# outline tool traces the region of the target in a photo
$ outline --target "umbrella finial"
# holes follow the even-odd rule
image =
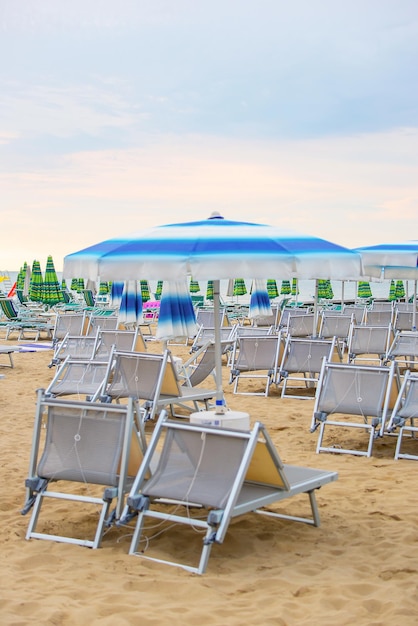
[[[208,219],[224,219],[220,214],[218,211],[213,211],[209,217]]]

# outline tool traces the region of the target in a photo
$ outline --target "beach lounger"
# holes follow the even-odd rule
[[[124,506],[124,500],[143,457],[145,442],[141,441],[134,425],[132,400],[124,405],[115,405],[44,398],[43,390],[38,390],[38,396],[28,477],[25,481],[27,496],[22,515],[32,511],[25,539],[35,538],[81,545],[97,549],[100,545],[104,528],[119,518]],[[39,517],[45,500],[68,501],[73,509],[76,503],[80,505],[92,505],[92,509],[101,513],[92,517],[87,524],[79,525],[64,535],[55,534],[54,527],[61,523],[63,528],[69,528],[68,520],[62,519],[62,509],[57,509],[50,503],[48,507],[49,515],[45,510],[42,523]],[[45,440],[42,453],[40,449],[44,419],[46,423]],[[84,494],[80,489],[80,484],[86,487]],[[115,501],[115,511],[109,510]],[[55,491],[48,489],[53,483]],[[94,527],[94,538],[90,536]]]
[[[311,425],[311,432],[319,431],[316,452],[346,453],[361,456],[371,457],[374,441],[379,437],[383,437],[391,410],[395,403],[400,386],[400,375],[396,363],[392,362],[390,366],[346,364],[332,363],[324,360],[318,382]],[[353,434],[354,430],[368,433],[367,446],[364,450],[364,442]],[[323,445],[326,430],[330,443]],[[342,433],[347,434],[347,439],[342,438]]]
[[[231,359],[230,374],[229,384],[234,384],[233,391],[234,394],[250,395],[259,395],[268,396],[271,385],[276,382],[277,378],[279,363],[283,349],[283,342],[281,333],[276,335],[252,336],[244,336],[237,338],[235,342]],[[239,383],[246,380],[261,380],[265,381],[264,390],[253,391],[247,387],[245,391],[239,391]]]
[[[257,421],[251,431],[240,431],[168,420],[163,413],[157,423],[142,465],[133,484],[120,523],[124,524],[137,517],[129,554],[153,561],[177,566],[201,575],[206,569],[213,544],[222,544],[231,522],[236,517],[253,512],[261,513],[283,520],[296,521],[319,526],[320,520],[315,495],[316,490],[337,478],[337,472],[283,464],[264,426]],[[167,522],[169,526],[178,524],[205,533],[203,538],[199,535],[196,551],[199,556],[198,565],[184,564],[184,555],[177,550],[177,560],[166,560],[151,552],[159,540],[152,537],[153,531],[144,527],[148,520],[159,528],[158,535],[163,532],[162,523]],[[279,512],[275,504],[299,494],[308,495],[310,507],[309,515],[302,517]],[[150,467],[156,455],[159,463],[149,479]],[[147,535],[146,544],[142,543],[143,535]],[[240,526],[234,525],[236,535]]]
[[[418,427],[415,422],[418,420],[418,374],[407,370],[405,373],[401,387],[387,427],[388,432],[397,434],[397,442],[394,457],[396,459],[403,459],[418,460]],[[406,438],[413,442],[414,451],[402,452],[402,443],[405,443],[403,438],[405,434],[411,436]]]

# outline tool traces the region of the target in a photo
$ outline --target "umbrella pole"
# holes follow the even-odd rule
[[[220,321],[220,280],[214,280],[213,282],[214,300],[214,326],[215,348],[215,363],[216,385],[216,413],[224,413],[225,410],[224,405],[224,401],[222,379],[222,357],[221,344]]]
[[[314,306],[314,312],[313,331],[313,338],[316,338],[317,336],[318,313],[318,279],[316,279],[315,281],[315,285]]]
[[[416,312],[417,306],[417,290],[418,282],[416,279],[414,282],[413,307],[412,326],[412,330],[416,331],[417,327],[416,326],[416,316],[417,310]]]
[[[341,307],[340,314],[343,314],[344,310],[344,294],[345,282],[346,281],[342,280],[341,289]]]

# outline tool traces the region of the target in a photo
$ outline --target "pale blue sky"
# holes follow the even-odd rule
[[[60,270],[64,255],[111,236],[162,223],[205,218],[215,209],[231,219],[271,223],[320,236],[350,247],[418,237],[418,3],[414,0],[256,0],[118,0],[0,0],[0,191],[2,238],[0,270],[14,270],[37,257],[43,266],[49,253]]]

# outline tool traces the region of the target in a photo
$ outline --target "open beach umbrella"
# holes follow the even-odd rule
[[[135,326],[143,322],[142,303],[141,289],[137,280],[128,280],[124,282],[124,287],[118,314],[118,324],[123,324],[128,327],[131,326]]]
[[[52,256],[50,254],[47,258],[46,266],[43,284],[42,300],[45,305],[52,306],[61,302],[64,302],[64,298],[59,280],[58,280]]]
[[[187,285],[186,278],[181,281],[165,281],[162,293],[157,327],[156,332],[156,338],[163,341],[167,341],[170,339],[181,339],[195,335],[197,330],[196,317],[190,293]]]
[[[34,302],[42,302],[43,296],[43,278],[39,260],[34,260],[32,265],[32,269],[30,281],[29,294],[29,298]]]
[[[413,310],[412,330],[416,330],[416,317],[418,274],[418,240],[407,240],[402,242],[385,243],[367,247],[362,247],[355,249],[362,257],[365,273],[382,279],[409,280],[414,280],[414,287],[412,299]]]
[[[268,295],[271,301],[272,300],[280,295],[279,294],[279,293],[276,280],[274,279],[267,279],[267,289]]]
[[[261,279],[255,279],[253,282],[252,287],[248,317],[255,320],[260,317],[272,316],[272,312],[269,295],[268,294],[265,280]]]
[[[192,276],[196,280],[213,280],[215,318],[215,351],[217,388],[216,399],[218,410],[224,405],[222,383],[222,362],[219,313],[220,307],[220,281],[230,279],[237,275],[250,280],[275,275],[291,278],[316,279],[320,277],[340,279],[356,279],[363,275],[360,254],[328,241],[273,226],[228,220],[217,214],[212,214],[209,219],[192,222],[162,225],[125,236],[107,240],[65,256],[63,274],[67,276],[81,275],[95,279],[114,280],[132,279],[142,275],[152,280],[178,280]]]

